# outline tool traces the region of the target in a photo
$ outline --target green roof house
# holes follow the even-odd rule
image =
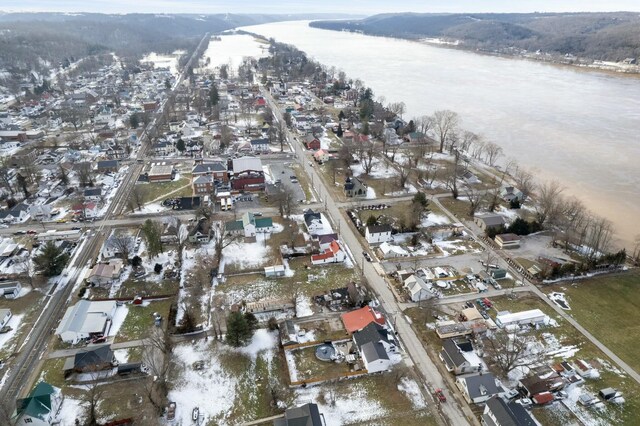
[[[16,400],[16,412],[14,416],[15,424],[28,424],[31,426],[48,426],[59,423],[57,417],[62,404],[63,397],[60,389],[53,386],[45,382],[39,382],[36,386],[26,398]]]
[[[244,234],[245,237],[255,237],[257,233],[269,233],[273,231],[273,222],[272,218],[256,218],[254,214],[249,212],[245,212],[240,220],[225,222],[225,228],[226,232],[237,234]]]

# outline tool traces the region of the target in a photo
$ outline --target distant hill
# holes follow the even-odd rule
[[[569,54],[594,60],[621,61],[627,58],[640,58],[640,14],[628,12],[616,12],[614,13],[547,13],[513,14],[383,14],[357,20],[331,21],[316,21],[309,24],[313,27],[325,29],[355,31],[367,34],[411,39],[430,38],[439,38],[460,41],[465,48],[487,51],[502,52],[517,50],[539,51],[560,55]]]
[[[207,32],[215,33],[243,26],[295,19],[333,19],[343,17],[337,14],[282,15],[244,14],[191,15],[143,14],[112,15],[88,13],[71,14],[59,13],[0,13],[0,70],[5,69],[14,74],[32,70],[40,71],[52,65],[56,66],[65,59],[73,58],[77,59],[93,54],[114,51],[121,56],[134,56],[152,51],[169,52],[178,49],[193,47],[195,39],[200,37]]]

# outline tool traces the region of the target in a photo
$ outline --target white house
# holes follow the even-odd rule
[[[383,242],[378,248],[379,251],[382,257],[386,259],[391,258],[402,257],[406,257],[410,255],[406,250],[401,247],[396,245],[392,245],[387,242]]]
[[[331,263],[338,263],[343,262],[346,258],[346,254],[340,245],[338,241],[333,241],[328,248],[322,253],[315,255],[311,255],[311,260],[313,265],[317,265]]]
[[[45,382],[39,382],[36,386],[29,394],[26,398],[16,399],[16,411],[14,417],[14,424],[19,425],[27,424],[30,426],[48,426],[61,424],[58,417],[63,400],[63,396],[61,390]]]
[[[10,320],[12,316],[11,310],[9,309],[0,309],[0,329],[7,325]]]
[[[430,299],[435,296],[432,290],[431,284],[427,282],[420,277],[414,274],[409,277],[404,281],[403,286],[408,292],[412,301],[417,302]]]
[[[310,209],[305,211],[303,216],[306,228],[311,235],[315,235],[320,231],[324,230],[324,226],[321,213],[317,213]]]
[[[369,373],[374,373],[389,370],[393,363],[390,355],[398,353],[395,341],[392,334],[388,332],[386,328],[375,322],[371,322],[361,330],[353,333],[353,340],[358,350],[364,366]]]
[[[392,229],[390,225],[375,225],[373,226],[367,226],[365,230],[365,238],[369,244],[374,244],[383,243],[391,240],[391,235]]]
[[[256,218],[254,214],[249,212],[243,213],[242,219],[235,221],[230,221],[225,223],[225,231],[234,234],[243,234],[246,238],[255,237],[257,233],[270,233],[274,230],[272,218]]]
[[[490,373],[482,373],[477,375],[465,376],[461,376],[457,377],[456,382],[457,387],[460,389],[468,403],[472,403],[479,404],[487,401],[493,396],[503,392],[503,389],[496,384],[495,377]]]
[[[45,205],[35,205],[29,206],[29,214],[33,220],[42,221],[51,219],[51,213],[52,209],[50,205],[43,204]]]
[[[75,344],[81,341],[94,337],[103,336],[107,334],[116,309],[116,301],[97,301],[81,300],[74,305],[68,308],[59,325],[55,333],[66,343],[70,343]]]
[[[29,218],[29,213],[28,215],[29,207],[25,204],[21,203],[16,205],[12,208],[4,211],[0,211],[0,221],[9,223],[22,222]]]

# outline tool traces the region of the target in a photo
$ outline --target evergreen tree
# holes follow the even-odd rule
[[[253,333],[249,325],[245,316],[239,312],[231,312],[227,318],[227,330],[226,339],[229,344],[234,347],[239,347],[245,345],[251,338]]]
[[[139,118],[137,114],[133,114],[129,116],[129,121],[131,128],[135,129],[138,128],[139,124]]]
[[[344,132],[342,128],[341,124],[339,124],[337,129],[336,134],[338,137],[342,137],[344,133]]]
[[[252,333],[258,328],[258,321],[254,314],[250,312],[246,312],[245,314],[245,318],[250,329]]]
[[[186,150],[186,148],[184,140],[180,138],[177,142],[176,145],[176,149],[182,153]]]
[[[344,120],[346,116],[345,115],[344,111],[342,109],[339,113],[338,117],[340,121]]]
[[[144,237],[147,244],[147,252],[150,258],[156,257],[159,254],[163,252],[163,245],[161,240],[162,230],[160,224],[151,220],[152,219],[147,219],[144,223],[142,227],[143,238]]]
[[[36,271],[47,277],[57,276],[61,273],[68,261],[69,257],[62,248],[56,246],[53,241],[48,241],[42,249],[41,253],[34,257],[33,261]]]

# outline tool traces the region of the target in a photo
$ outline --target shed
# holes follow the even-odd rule
[[[276,266],[272,266],[264,267],[265,276],[268,278],[278,277],[282,277],[285,276],[285,267],[282,265],[274,265]]]

